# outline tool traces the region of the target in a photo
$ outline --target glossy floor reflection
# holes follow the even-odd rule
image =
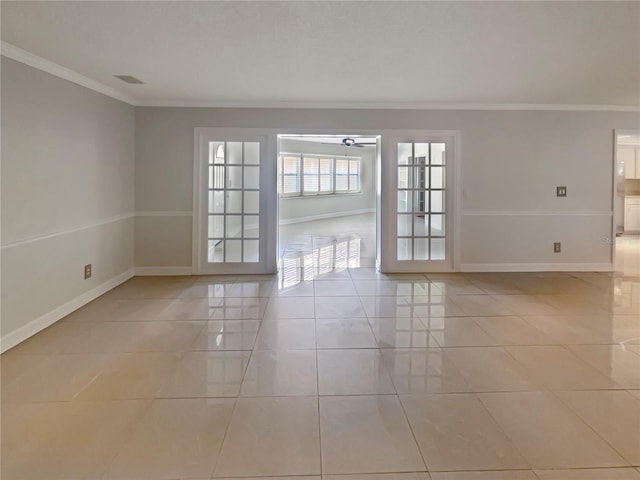
[[[327,219],[310,221],[280,226],[279,233],[279,260],[281,283],[289,285],[306,280],[313,280],[322,275],[347,268],[371,267],[375,266],[376,245],[374,212]]]
[[[640,235],[634,235],[626,234],[616,238],[616,270],[619,275],[634,276],[640,276]]]
[[[336,255],[334,266],[311,261],[308,277],[267,276],[134,278],[2,355],[2,479],[17,479],[169,479],[252,478],[326,480],[572,480],[640,479],[640,282],[634,239],[626,236],[619,273],[552,273],[383,275],[370,268],[350,268]]]

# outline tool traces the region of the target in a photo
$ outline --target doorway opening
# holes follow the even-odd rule
[[[376,206],[378,186],[378,152],[380,137],[374,135],[332,134],[294,135],[296,134],[278,135],[278,263],[283,286],[292,285],[350,268],[376,267]]]
[[[626,276],[640,276],[640,130],[615,130],[614,190],[614,223],[614,246],[613,251],[614,269]]]

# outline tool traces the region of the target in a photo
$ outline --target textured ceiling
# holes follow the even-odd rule
[[[213,103],[243,105],[311,103],[318,104],[525,104],[640,105],[640,2],[404,2],[398,1],[324,2],[252,2],[124,1],[18,2],[2,1],[2,40],[115,88],[146,104],[184,104]],[[134,75],[146,85],[128,85],[114,78],[114,74]]]

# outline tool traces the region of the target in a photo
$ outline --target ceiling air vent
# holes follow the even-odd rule
[[[132,76],[128,75],[113,75],[117,78],[128,84],[143,84],[144,82]]]

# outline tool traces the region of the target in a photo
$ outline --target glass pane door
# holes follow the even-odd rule
[[[258,263],[260,259],[260,240],[259,236],[260,212],[260,142],[248,142],[210,141],[209,145],[208,172],[208,220],[207,253],[208,263]]]
[[[275,183],[276,173],[275,136],[236,129],[204,129],[196,129],[196,145],[194,187],[194,262],[197,273],[223,274],[262,273],[274,273],[276,269],[276,217],[277,187]]]
[[[397,144],[397,253],[396,260],[401,261],[424,260],[446,260],[446,233],[445,226],[446,204],[446,183],[445,179],[446,147],[444,143],[418,142],[403,142]]]
[[[453,153],[454,137],[411,136],[403,137],[388,137],[386,143],[383,135],[383,148],[382,181],[383,229],[381,251],[381,269],[388,272],[413,272],[446,271],[453,269],[452,215],[453,209]]]

